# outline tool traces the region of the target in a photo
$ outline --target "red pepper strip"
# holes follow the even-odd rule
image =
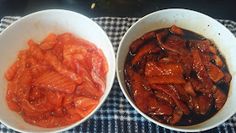
[[[151,84],[184,84],[185,82],[185,80],[183,78],[175,76],[156,76],[154,77],[147,77],[148,83]]]
[[[153,42],[149,42],[151,43],[145,44],[146,45],[142,47],[134,57],[135,58],[133,58],[131,63],[133,64],[131,65],[134,65],[141,61],[141,60],[146,54],[157,53],[161,51],[160,48],[156,47],[154,43]]]
[[[158,76],[171,76],[182,77],[183,72],[182,65],[177,63],[160,63],[149,61],[151,62],[147,62],[145,68],[145,76],[151,77]]]
[[[197,72],[197,76],[200,81],[204,83],[205,83],[205,88],[209,91],[211,91],[213,86],[213,84],[210,79],[208,75],[204,65],[201,58],[199,51],[197,49],[193,49],[195,50],[192,50],[193,62],[193,69]]]
[[[188,108],[180,99],[177,92],[174,87],[175,86],[167,85],[152,85],[152,87],[151,85],[152,89],[161,91],[167,94],[172,97],[172,98],[176,104],[184,113],[184,114],[188,115],[190,112]]]
[[[224,73],[220,70],[222,69],[220,69],[216,66],[211,63],[209,63],[208,67],[207,65],[208,70],[208,74],[212,81],[214,81],[216,83],[217,82],[224,77]]]

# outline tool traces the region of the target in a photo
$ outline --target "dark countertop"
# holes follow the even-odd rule
[[[236,21],[236,0],[0,0],[0,17],[8,15],[22,16],[40,10],[57,8],[62,9],[67,9],[79,12],[89,17],[111,16],[122,17],[141,17],[147,14],[157,10],[169,8],[185,8],[195,10],[203,13],[215,18],[228,19]],[[91,10],[91,4],[95,2],[95,8]]]

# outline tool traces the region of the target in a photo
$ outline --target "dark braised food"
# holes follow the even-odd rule
[[[200,35],[173,25],[172,27],[149,32],[136,40],[131,45],[125,63],[124,69],[125,81],[131,95],[137,107],[144,113],[156,120],[160,122],[172,125],[192,125],[200,123],[210,118],[222,108],[227,98],[231,77],[224,58],[223,57],[211,41]]]

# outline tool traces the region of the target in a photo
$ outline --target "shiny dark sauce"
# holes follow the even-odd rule
[[[192,125],[200,123],[208,119],[218,112],[223,106],[227,99],[231,77],[224,58],[217,49],[214,43],[200,35],[173,25],[172,27],[152,31],[145,34],[133,42],[130,46],[129,52],[125,61],[124,70],[125,81],[131,95],[137,107],[144,113],[156,120],[160,122],[172,125]]]

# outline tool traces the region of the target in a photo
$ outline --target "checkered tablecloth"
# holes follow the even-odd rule
[[[64,132],[68,133],[77,132],[86,132],[119,133],[117,132],[126,133],[146,133],[159,132],[163,133],[176,132],[161,127],[154,124],[144,118],[134,110],[125,98],[120,89],[117,79],[116,78],[111,91],[108,97],[102,107],[89,119],[80,125],[70,130]],[[128,18],[106,17],[101,17],[97,18],[91,18],[105,30],[111,41],[116,52],[121,39],[124,34],[132,24],[138,20],[138,18]],[[236,114],[228,120],[226,122],[215,128],[205,132],[223,132],[236,133]],[[2,31],[13,22],[21,17],[17,17],[7,16],[1,19],[0,28],[0,32]],[[230,31],[236,35],[236,22],[229,20],[217,20],[227,27]],[[0,123],[0,132],[15,132],[8,128]],[[5,44],[0,44],[1,45]]]

